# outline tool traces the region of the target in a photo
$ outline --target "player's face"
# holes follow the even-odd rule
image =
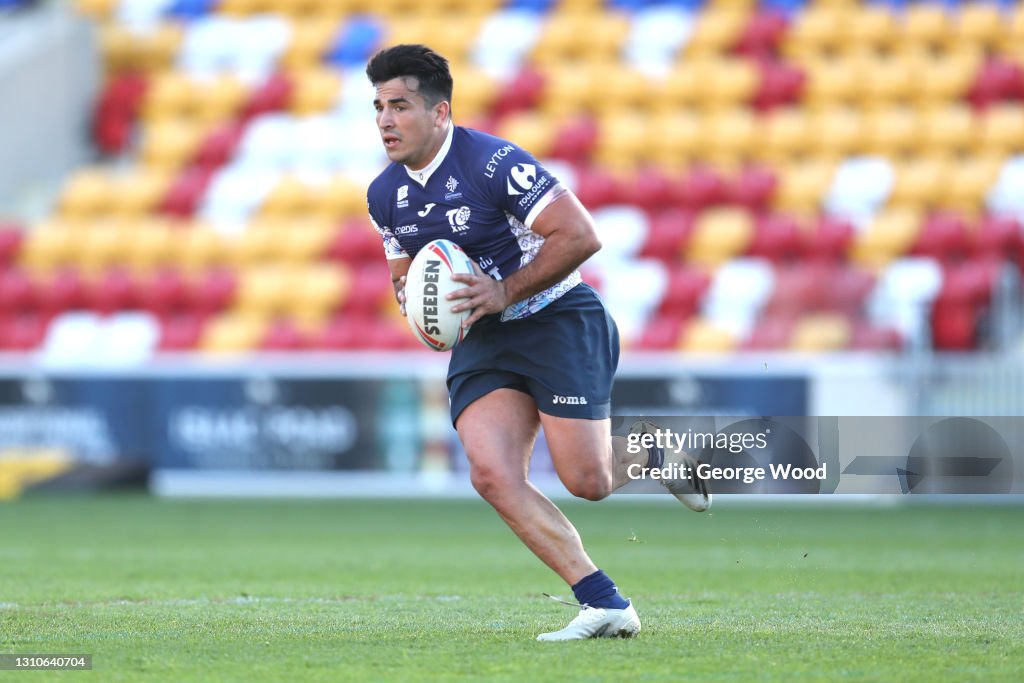
[[[417,91],[418,85],[417,79],[410,77],[401,77],[377,84],[374,105],[377,113],[376,120],[388,158],[394,162],[401,163],[416,171],[428,165],[443,143],[447,133],[448,103],[443,101],[433,106],[429,105]]]

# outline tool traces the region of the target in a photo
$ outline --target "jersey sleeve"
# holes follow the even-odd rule
[[[372,202],[368,201],[368,211],[371,222],[374,228],[382,240],[385,257],[389,260],[409,257],[400,244],[391,227],[385,224],[377,212],[374,211]]]
[[[486,187],[491,200],[529,228],[535,219],[560,193],[558,180],[529,153],[514,145],[508,145],[509,152],[497,163],[492,162],[495,168],[490,174],[485,173]]]

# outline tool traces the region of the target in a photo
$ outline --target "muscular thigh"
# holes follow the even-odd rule
[[[514,389],[502,388],[488,393],[474,401],[461,412],[456,423],[456,428],[473,469],[483,468],[492,472],[525,480],[532,450],[539,428],[539,419],[536,404],[530,395]]]
[[[566,483],[589,477],[596,473],[610,473],[612,466],[612,450],[610,426],[610,419],[584,419],[560,417],[542,413],[541,420],[553,463],[560,478]]]

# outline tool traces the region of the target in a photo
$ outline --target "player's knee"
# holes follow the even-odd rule
[[[486,500],[491,501],[516,486],[516,479],[503,469],[481,464],[476,464],[471,467],[470,476],[471,482],[477,492]]]
[[[588,473],[576,477],[571,481],[566,483],[567,488],[572,495],[592,501],[598,501],[607,497],[612,491],[612,479],[611,474],[602,470]]]

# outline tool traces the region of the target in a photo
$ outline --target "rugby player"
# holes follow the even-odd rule
[[[368,61],[366,73],[375,90],[376,121],[390,164],[368,187],[368,209],[383,244],[398,302],[404,307],[404,277],[416,252],[433,239],[446,238],[460,245],[475,262],[476,274],[452,276],[466,286],[451,294],[454,312],[470,310],[468,335],[452,352],[447,378],[452,421],[468,456],[472,484],[529,549],[571,586],[581,611],[563,630],[539,635],[538,640],[571,640],[595,637],[631,637],[642,627],[632,603],[620,595],[615,584],[589,557],[575,528],[559,509],[527,480],[529,458],[542,425],[557,475],[572,494],[596,502],[629,481],[625,469],[635,461],[646,467],[661,467],[666,457],[660,448],[628,454],[625,439],[610,434],[610,396],[620,349],[617,328],[596,292],[581,280],[578,267],[601,247],[591,218],[576,198],[531,155],[511,142],[453,124],[451,113],[453,82],[446,59],[423,45],[399,45],[381,51]],[[704,511],[712,502],[703,482],[679,481],[665,483],[690,508]],[[650,431],[654,426],[640,421],[633,429]]]

